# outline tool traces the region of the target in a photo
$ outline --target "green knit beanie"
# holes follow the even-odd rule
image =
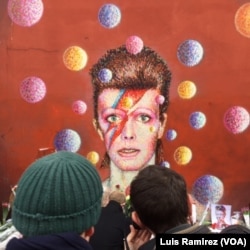
[[[13,204],[12,217],[13,224],[19,232],[25,236],[30,236],[59,233],[64,232],[76,232],[80,234],[96,224],[99,218],[101,209],[101,202],[103,190],[101,179],[95,167],[84,157],[76,153],[65,151],[60,151],[43,157],[37,160],[33,163],[25,170],[18,183],[15,200]]]

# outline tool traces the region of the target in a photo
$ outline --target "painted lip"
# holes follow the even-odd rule
[[[118,154],[122,157],[129,158],[136,157],[140,152],[140,150],[132,148],[123,148],[119,150],[118,149]]]

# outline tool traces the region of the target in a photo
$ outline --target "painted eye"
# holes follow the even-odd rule
[[[139,121],[143,123],[146,123],[151,120],[151,117],[145,114],[141,114],[143,115],[139,115],[137,119]]]
[[[115,115],[111,115],[107,117],[107,121],[110,123],[116,123],[121,121],[121,118],[119,116]]]

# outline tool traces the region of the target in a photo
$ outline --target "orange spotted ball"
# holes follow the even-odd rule
[[[68,48],[67,48],[64,53],[63,56],[63,61],[66,67],[70,70],[75,71],[79,71],[83,69],[86,66],[88,58],[87,53],[81,47],[77,46],[72,46]]]
[[[182,82],[178,85],[178,92],[179,96],[183,99],[191,99],[196,93],[196,85],[191,81],[187,80]]]
[[[250,3],[245,3],[238,9],[235,15],[235,22],[236,30],[242,35],[246,37],[250,38]]]

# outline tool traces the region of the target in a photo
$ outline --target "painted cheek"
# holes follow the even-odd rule
[[[105,141],[106,148],[109,150],[112,144],[114,139],[113,140],[116,129],[114,126],[113,128],[111,128],[107,129],[104,133]]]
[[[107,131],[109,127],[109,123],[104,119],[101,117],[99,119],[99,123],[100,127],[104,134],[106,134]]]
[[[115,127],[113,123],[110,127],[111,130],[112,128],[112,132],[110,140],[110,147],[116,139],[116,138],[120,136],[125,125],[128,119],[128,118],[126,115],[123,120],[118,124],[117,123],[117,127],[116,125]]]
[[[160,128],[161,128],[161,124],[160,122],[156,120],[156,121],[153,122],[149,124],[149,125],[148,129],[149,133],[154,134],[159,134]]]
[[[126,119],[124,119],[120,122],[116,124],[117,123],[108,123],[108,126],[106,130],[104,131],[103,132],[105,136],[106,148],[109,149],[112,145],[116,139],[116,138],[120,136],[125,124],[127,120],[127,116]]]
[[[157,119],[155,118],[157,117],[153,117],[147,124],[149,126],[149,130],[152,132],[155,132],[159,130],[160,126],[161,125],[159,120]]]

